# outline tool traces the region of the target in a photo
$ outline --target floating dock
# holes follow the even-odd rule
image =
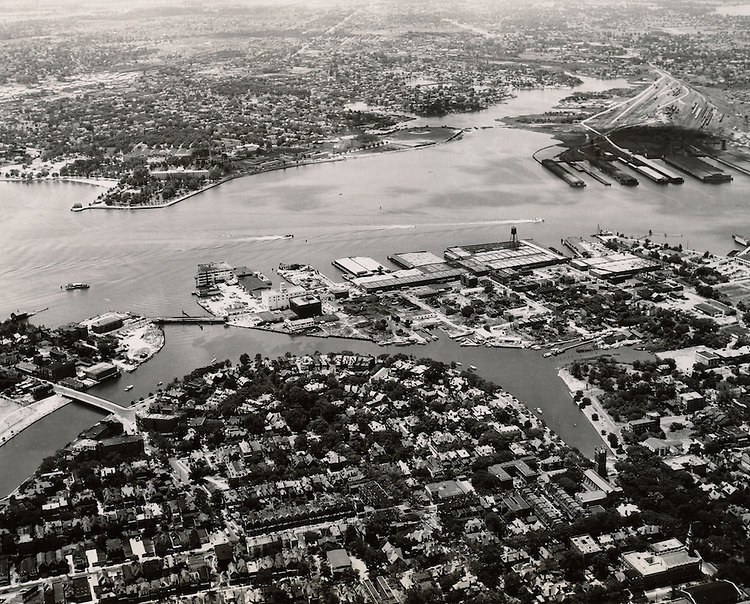
[[[642,155],[635,154],[632,158],[642,165],[647,167],[652,170],[665,176],[670,184],[681,184],[684,182],[684,178],[666,166],[663,161],[652,160]]]
[[[647,166],[634,163],[626,160],[622,158],[618,158],[619,161],[629,168],[658,184],[669,184],[669,179],[659,172]]]
[[[599,182],[605,186],[611,186],[612,183],[607,180],[595,172],[593,170],[590,166],[585,163],[580,163],[579,166],[581,166],[584,172],[586,173],[594,179]]]
[[[664,161],[670,165],[705,183],[720,183],[732,181],[732,176],[726,173],[722,170],[694,156],[682,155],[669,155],[664,157]]]
[[[576,171],[582,173],[586,171],[580,166],[578,162],[574,161],[567,161],[566,163],[572,168]]]
[[[560,163],[550,159],[545,159],[540,162],[542,166],[546,168],[567,183],[569,186],[577,188],[585,187],[586,183],[568,170]]]
[[[636,178],[621,170],[610,162],[602,159],[590,158],[589,161],[591,165],[612,178],[624,186],[636,186],[640,183]]]
[[[724,151],[712,157],[716,160],[716,161],[743,174],[750,176],[750,159],[747,158],[740,155],[736,155],[729,152]]]

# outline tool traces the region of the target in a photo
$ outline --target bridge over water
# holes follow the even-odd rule
[[[127,421],[135,423],[136,407],[125,407],[119,404],[91,394],[75,390],[58,384],[54,384],[53,388],[56,393],[67,398],[74,400],[103,411],[114,414]]]
[[[23,407],[0,422],[0,446],[8,442],[13,438],[38,421],[51,414],[73,401],[77,401],[109,414],[115,414],[123,424],[127,431],[135,431],[136,412],[148,404],[125,407],[119,404],[88,393],[77,391],[58,384],[50,383],[56,396],[52,396],[27,406]]]

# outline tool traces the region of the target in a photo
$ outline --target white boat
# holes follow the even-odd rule
[[[81,282],[71,282],[73,283],[68,283],[64,286],[63,286],[66,291],[68,291],[80,289],[87,289],[90,287],[87,283]]]
[[[735,242],[740,245],[745,247],[750,246],[750,237],[737,234],[732,234],[732,237]]]
[[[163,381],[159,381],[157,384],[157,386],[161,386],[163,383]]]
[[[543,415],[543,412],[541,408],[537,407],[536,409],[535,407],[535,412],[540,415]]]
[[[135,386],[131,384],[131,385],[126,386],[124,389],[125,391],[129,391],[133,389],[134,387]]]
[[[213,357],[215,358],[212,358],[211,362],[212,364],[216,362],[217,361],[217,357]]]
[[[470,369],[474,371],[478,369],[477,368],[475,365],[470,365]]]

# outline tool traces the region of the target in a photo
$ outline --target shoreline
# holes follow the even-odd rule
[[[602,430],[616,435],[618,439],[618,443],[622,444],[622,439],[621,430],[609,414],[603,407],[598,399],[597,395],[592,391],[586,392],[589,385],[585,380],[578,380],[572,376],[568,370],[564,368],[559,368],[557,374],[560,379],[564,382],[569,391],[572,404],[578,405],[573,399],[576,391],[580,390],[591,399],[591,404],[583,409],[579,409],[581,413],[591,425],[600,435],[603,442],[615,461],[620,456],[611,445],[608,438],[601,435]],[[599,415],[599,420],[595,421],[592,417],[593,413]]]
[[[109,189],[118,184],[119,180],[107,178],[83,177],[56,177],[30,178],[32,179],[0,176],[0,182],[4,182],[25,183],[29,184],[43,182],[69,182],[101,187]]]
[[[28,428],[37,422],[72,402],[72,400],[57,394],[53,395],[30,404],[26,406],[19,406],[17,410],[13,410],[0,420],[0,448],[9,442]]]
[[[216,182],[164,203],[149,205],[125,206],[109,206],[102,204],[85,206],[70,209],[75,212],[81,212],[85,210],[108,210],[127,211],[157,209],[167,208],[232,180],[283,170],[327,163],[332,163],[354,159],[359,159],[386,154],[419,150],[449,143],[461,137],[464,133],[464,129],[449,127],[456,132],[444,141],[432,141],[411,147],[392,149],[376,152],[368,151],[356,154],[343,153],[338,156],[315,160],[307,160],[250,172],[244,172],[228,176]],[[24,179],[12,179],[18,182],[25,182]]]
[[[101,204],[77,207],[72,207],[70,211],[77,212],[81,212],[85,210],[110,210],[123,211],[142,210],[167,208],[187,199],[239,177],[245,175],[233,175],[211,184],[164,203],[149,205],[127,206],[109,206],[105,204]]]
[[[224,324],[230,328],[247,329],[276,334],[286,335],[293,339],[296,337],[307,338],[330,339],[340,339],[365,342],[376,344],[379,344],[375,340],[365,337],[355,336],[335,335],[307,333],[302,332],[298,333],[293,333],[286,331],[271,329],[256,325],[242,325],[228,322]]]

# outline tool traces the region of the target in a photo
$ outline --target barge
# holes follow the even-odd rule
[[[663,159],[666,163],[705,183],[717,183],[730,182],[733,177],[719,168],[708,163],[695,156],[679,155],[667,155]]]
[[[569,171],[559,163],[551,159],[545,159],[541,161],[541,165],[566,182],[569,186],[578,188],[585,187],[586,183]]]
[[[622,163],[629,168],[658,184],[668,184],[669,180],[666,176],[654,169],[646,165],[639,165],[633,162],[628,161],[622,158],[618,158]]]
[[[602,159],[594,158],[589,158],[589,163],[596,168],[622,185],[627,186],[636,186],[640,183],[636,178],[621,170],[610,162]]]

